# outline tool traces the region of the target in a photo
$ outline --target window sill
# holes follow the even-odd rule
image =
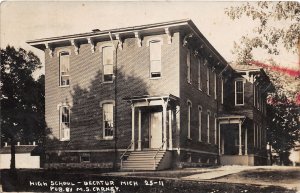
[[[70,139],[60,139],[60,141],[70,141]]]
[[[58,87],[63,88],[67,88],[71,86],[69,85],[61,85]]]
[[[104,81],[101,83],[106,84],[111,84],[115,82],[113,81]]]
[[[235,104],[235,106],[244,106],[244,104]]]
[[[161,79],[163,77],[151,77],[148,79],[153,80]]]
[[[103,137],[103,140],[113,140],[115,138],[111,137]]]

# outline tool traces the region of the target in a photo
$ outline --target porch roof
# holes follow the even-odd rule
[[[158,95],[154,96],[146,95],[136,96],[128,97],[124,97],[123,100],[133,103],[136,102],[146,101],[159,100],[165,100],[169,99],[171,101],[179,101],[179,98],[171,94],[167,95]]]
[[[233,115],[227,114],[229,115],[222,114],[224,115],[221,115],[217,118],[220,119],[245,119],[246,117],[247,116],[239,115]]]
[[[218,118],[218,120],[222,123],[228,124],[233,123],[238,123],[236,122],[242,121],[242,124],[246,121],[247,117],[243,115],[226,114],[221,114]]]

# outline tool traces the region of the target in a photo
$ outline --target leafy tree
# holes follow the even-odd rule
[[[240,6],[226,8],[225,13],[233,20],[242,18],[244,16],[251,19],[259,25],[253,29],[253,34],[242,36],[239,43],[234,42],[234,49],[233,53],[237,54],[237,59],[236,63],[240,64],[249,65],[257,64],[253,63],[255,50],[265,50],[270,56],[279,54],[283,49],[289,52],[297,53],[297,45],[300,39],[299,30],[300,32],[300,2],[251,2],[245,3]],[[271,59],[267,58],[272,65],[268,67],[264,66],[271,80],[275,87],[275,91],[268,96],[268,127],[267,140],[272,146],[274,150],[278,153],[282,164],[287,164],[289,150],[294,147],[295,141],[299,141],[300,130],[299,125],[300,83],[299,76],[300,74],[298,70],[295,76],[290,74],[291,70],[282,68]]]
[[[240,42],[234,44],[235,50],[233,51],[237,54],[239,63],[245,63],[249,60],[253,60],[253,52],[255,48],[260,48],[266,50],[270,54],[278,55],[280,52],[280,47],[284,48],[288,51],[295,53],[297,53],[297,45],[299,41],[300,37],[299,33],[300,29],[300,3],[296,1],[274,2],[264,2],[260,1],[258,2],[249,2],[236,7],[232,6],[224,11],[233,20],[242,18],[244,16],[251,18],[254,21],[258,23],[258,26],[253,29],[253,36],[246,35],[242,37]]]
[[[278,154],[280,159],[280,163],[285,165],[289,164],[288,158],[289,156],[289,152],[294,146],[295,142],[299,140],[299,135],[300,129],[299,127],[300,123],[299,119],[300,115],[299,111],[300,107],[295,105],[294,101],[290,100],[286,97],[284,93],[280,94],[277,92],[269,96],[269,102],[268,100],[267,110],[268,114],[267,119],[268,124],[267,133],[268,142],[272,145],[272,147]]]
[[[13,147],[16,141],[24,142],[39,141],[44,135],[45,128],[44,113],[44,76],[40,76],[36,81],[31,74],[37,69],[41,68],[41,63],[38,57],[31,52],[28,52],[21,48],[17,49],[8,45],[5,49],[1,49],[1,104],[1,141],[11,141]]]

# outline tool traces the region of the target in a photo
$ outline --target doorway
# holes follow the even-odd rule
[[[150,115],[150,128],[149,126],[150,133],[149,138],[150,136],[150,148],[160,148],[160,147],[162,144],[162,112],[151,112]]]

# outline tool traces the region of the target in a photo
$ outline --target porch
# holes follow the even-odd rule
[[[179,112],[179,98],[172,95],[168,95],[164,96],[139,96],[123,99],[131,103],[132,130],[131,143],[121,158],[121,166],[123,170],[127,168],[133,170],[152,170],[165,169],[171,167],[172,153],[173,147],[176,143],[176,132],[179,125],[179,116],[177,112]],[[128,151],[128,158],[122,162],[124,156]]]
[[[219,151],[220,161],[221,165],[252,165],[254,162],[253,154],[252,156],[248,155],[248,130],[247,119],[245,116],[233,115],[229,115],[225,116],[218,117],[219,121]]]

